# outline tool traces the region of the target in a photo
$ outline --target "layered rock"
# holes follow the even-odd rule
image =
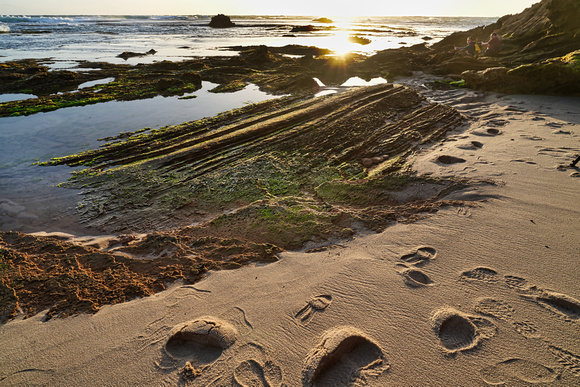
[[[474,36],[476,40],[485,40],[487,33],[495,32],[502,36],[503,46],[497,57],[479,60],[481,64],[490,68],[502,67],[489,70],[465,67],[466,72],[462,74],[469,87],[480,89],[511,93],[560,94],[580,95],[580,68],[578,60],[580,47],[580,3],[576,0],[544,0],[516,15],[506,15],[492,25],[452,35],[432,47],[437,51],[450,50],[452,44],[460,45],[467,36]],[[438,69],[443,69],[449,66],[450,60],[433,64]]]
[[[478,89],[512,93],[531,93],[580,95],[578,57],[577,53],[580,48],[580,2],[576,0],[544,0],[518,14],[504,16],[495,23],[466,31],[454,33],[428,48],[424,44],[402,49],[384,51],[368,59],[360,68],[368,71],[374,66],[392,76],[407,75],[420,70],[440,75],[455,74],[462,74],[469,87]],[[472,36],[476,42],[487,41],[492,32],[498,33],[502,38],[503,45],[497,55],[474,57],[463,51],[455,51],[454,46],[464,46],[467,37]]]
[[[196,216],[223,211],[224,207],[280,196],[291,195],[297,200],[312,200],[312,194],[323,196],[329,205],[339,198],[342,203],[347,196],[356,194],[369,204],[383,203],[389,200],[383,189],[360,195],[365,189],[362,181],[345,183],[343,188],[327,187],[326,191],[319,191],[328,182],[338,179],[366,176],[366,168],[385,169],[398,165],[420,145],[439,138],[464,122],[464,117],[451,107],[429,103],[413,89],[387,84],[356,89],[324,98],[301,100],[296,97],[269,101],[224,115],[169,128],[144,135],[137,133],[122,142],[114,142],[95,150],[52,160],[50,164],[91,165],[84,173],[75,175],[73,186],[93,187],[87,194],[82,216],[93,226],[106,228],[111,231],[125,229],[147,229],[152,218],[159,224],[174,224],[182,217],[189,225]],[[279,246],[296,247],[297,229],[289,241],[281,242],[275,238],[268,241]],[[365,166],[364,159],[381,159]],[[319,224],[316,232],[331,226]],[[246,214],[243,218],[247,221],[255,216]]]

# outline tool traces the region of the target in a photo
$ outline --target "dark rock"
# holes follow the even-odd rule
[[[363,45],[367,45],[371,43],[372,41],[369,39],[364,37],[356,36],[350,36],[348,39],[349,42],[355,43]]]
[[[580,49],[560,58],[555,58],[539,62],[522,65],[512,69],[503,67],[493,68],[482,71],[467,71],[462,74],[468,87],[484,90],[508,93],[539,94],[576,95],[580,95]]]
[[[202,82],[202,78],[200,74],[196,72],[185,72],[181,74],[181,78],[184,82],[189,83],[191,83],[201,88]]]
[[[153,49],[152,49],[145,53],[141,53],[133,52],[126,51],[116,56],[125,60],[126,60],[132,57],[143,57],[148,55],[152,55],[156,54],[157,51]]]
[[[211,18],[209,25],[210,27],[215,28],[230,28],[235,26],[235,22],[234,24],[229,17],[223,14],[219,14]]]
[[[179,87],[183,86],[184,82],[182,80],[174,78],[162,78],[157,81],[156,88],[159,91],[165,91],[173,87]]]
[[[267,47],[267,50],[271,53],[280,54],[293,55],[297,55],[318,56],[327,55],[332,53],[332,51],[328,49],[319,48],[314,46],[292,45],[287,45],[282,47]],[[227,49],[235,51],[246,52],[252,49],[256,49],[260,47],[265,47],[267,46],[231,46]]]
[[[255,67],[265,67],[270,65],[276,62],[279,58],[275,55],[271,53],[268,47],[264,46],[260,46],[243,51],[241,54],[245,63]]]
[[[294,27],[289,31],[292,32],[310,32],[319,30],[314,26],[312,25],[306,25],[304,26],[298,26]]]
[[[155,71],[172,71],[179,70],[180,66],[178,63],[173,62],[164,60],[164,61],[153,63],[148,66],[151,69]]]
[[[325,17],[323,17],[321,18],[313,19],[314,22],[325,23],[333,23],[333,20]]]
[[[366,168],[369,168],[374,164],[372,159],[368,158],[363,158],[361,161],[362,165]]]
[[[422,71],[443,75],[464,73],[467,86],[476,89],[509,93],[519,93],[580,95],[580,66],[578,66],[578,52],[580,48],[580,2],[576,0],[544,0],[518,14],[504,16],[492,24],[452,34],[423,51],[405,48],[380,52],[366,61],[365,67],[372,65],[380,71],[391,76],[408,75],[413,71]],[[481,55],[474,57],[462,51],[454,51],[455,46],[465,46],[466,38],[472,36],[476,42],[487,41],[493,31],[501,36],[503,44],[499,52],[494,57]]]

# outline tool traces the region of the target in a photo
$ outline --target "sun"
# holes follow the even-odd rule
[[[345,18],[334,23],[336,29],[330,43],[330,48],[334,51],[335,55],[343,57],[355,49],[356,45],[349,40],[350,20]]]

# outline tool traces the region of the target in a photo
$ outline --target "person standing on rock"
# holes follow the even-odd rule
[[[486,47],[486,51],[482,54],[485,55],[493,55],[498,53],[502,44],[502,42],[497,33],[496,34],[495,32],[491,34],[490,39],[488,42],[481,42],[482,46]]]

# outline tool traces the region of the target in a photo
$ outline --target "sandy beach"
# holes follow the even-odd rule
[[[580,117],[577,98],[530,96],[509,96],[461,90],[458,94],[440,93],[441,102],[450,104],[469,118],[468,124],[448,133],[444,140],[425,146],[408,163],[417,173],[467,178],[471,183],[467,189],[454,192],[442,199],[465,201],[465,205],[443,208],[414,222],[398,223],[379,233],[370,233],[316,252],[282,252],[277,262],[214,272],[193,285],[173,284],[169,289],[151,296],[103,308],[95,314],[43,320],[44,312],[24,320],[21,316],[0,326],[0,386],[38,385],[87,386],[153,386],[176,385],[209,386],[301,386],[393,386],[578,385],[580,381],[580,293],[578,264],[580,204],[580,169],[567,166],[580,152]],[[436,90],[428,97],[438,99]]]
[[[224,15],[215,16],[227,24],[215,29],[196,17],[72,17],[63,24],[60,17],[3,17],[0,23],[1,40],[13,43],[0,69],[0,136],[5,150],[0,151],[0,386],[231,386],[254,387],[309,386],[580,386],[580,165],[575,164],[580,155],[580,6],[576,0],[544,0],[516,14],[509,14],[488,25],[473,27],[476,18],[403,18],[414,30],[370,21],[344,30],[321,18],[316,25],[294,26],[302,20],[248,18],[238,27]],[[315,37],[332,38],[335,43],[367,44],[374,54],[349,53],[296,44]],[[52,59],[24,59],[60,41]],[[208,49],[238,53],[204,57],[188,55]],[[160,50],[150,49],[150,33]],[[27,40],[38,44],[25,50]]]

